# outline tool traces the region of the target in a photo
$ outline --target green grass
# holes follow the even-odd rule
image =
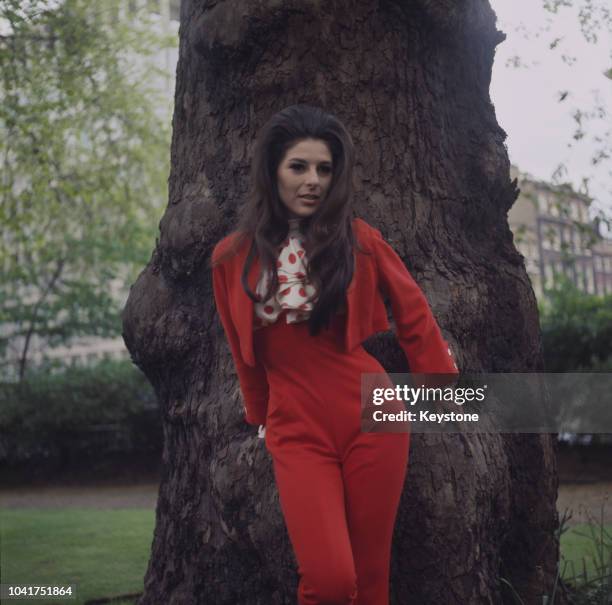
[[[76,584],[76,600],[19,600],[23,604],[67,603],[79,605],[91,599],[142,591],[154,528],[155,514],[153,510],[143,509],[96,510],[88,509],[63,509],[55,510],[29,509],[21,511],[0,509],[0,522],[2,582],[9,584],[54,585]],[[583,524],[566,529],[561,535],[561,569],[565,580],[572,580],[586,573],[588,578],[596,576],[602,556],[610,558],[610,550],[596,550],[599,542],[609,545],[612,532],[612,525]],[[112,605],[131,605],[132,601],[125,600]]]
[[[561,535],[561,551],[562,559],[560,564],[563,578],[568,579],[586,573],[589,578],[596,574],[600,567],[602,559],[610,561],[612,554],[610,547],[610,536],[612,536],[612,525],[596,525],[580,524],[570,528]]]
[[[566,513],[561,520],[560,532],[561,548],[561,559],[559,563],[559,571],[565,585],[570,592],[569,601],[570,605],[609,605],[612,592],[612,525],[604,525],[603,520],[603,504],[599,522],[592,517],[589,524],[577,525],[571,528],[566,527]],[[547,605],[555,605],[555,592]]]
[[[31,603],[39,605],[64,602],[79,605],[90,599],[143,591],[143,580],[150,552],[156,512],[148,509],[93,510],[89,509],[18,510],[0,509],[0,521],[2,582],[7,584],[56,585],[76,584],[76,599],[38,600],[19,600],[20,603]]]

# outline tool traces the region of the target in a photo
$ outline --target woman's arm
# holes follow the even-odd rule
[[[239,337],[231,317],[228,300],[223,265],[218,265],[213,268],[213,289],[216,306],[229,344],[245,406],[246,422],[253,425],[264,425],[266,421],[269,387],[264,367],[258,361],[255,367],[248,366],[243,360],[241,355]]]
[[[449,346],[443,337],[424,294],[407,269],[401,259],[393,249],[383,238],[380,231],[373,228],[374,234],[373,240],[379,280],[382,291],[389,297],[395,322],[397,327],[397,338],[407,358],[411,373],[426,374],[445,374],[458,375],[458,369]]]

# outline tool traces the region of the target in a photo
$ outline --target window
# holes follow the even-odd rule
[[[541,192],[534,192],[533,197],[536,203],[536,207],[539,209],[540,213],[541,214],[545,213],[546,209],[546,199],[545,195]]]
[[[581,236],[581,241],[582,253],[587,256],[591,256],[592,252],[590,248],[590,243],[591,245],[590,239],[588,233],[582,233]]]
[[[561,250],[561,237],[560,228],[554,227],[553,230],[553,249],[558,251]]]
[[[548,288],[552,285],[553,277],[553,269],[552,265],[548,264],[544,264],[544,284],[546,288]]]
[[[592,293],[594,293],[594,283],[593,274],[591,270],[587,269],[586,274],[586,288],[587,292]]]
[[[543,239],[542,243],[544,248],[555,250],[560,249],[560,240],[558,228],[552,224],[545,224],[542,229]]]
[[[576,203],[570,203],[570,217],[575,220],[578,220],[579,214],[578,207]]]
[[[584,269],[583,264],[579,263],[574,266],[574,277],[573,281],[577,288],[583,289],[584,279]]]

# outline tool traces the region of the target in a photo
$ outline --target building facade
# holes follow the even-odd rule
[[[592,199],[585,195],[575,191],[568,185],[554,185],[534,179],[511,166],[511,178],[517,178],[520,194],[508,214],[509,225],[513,232],[516,247],[524,257],[527,271],[537,297],[542,299],[546,289],[552,287],[559,276],[566,276],[580,290],[586,293],[600,295],[612,293],[612,240],[601,237],[597,225],[589,217],[589,209]]]

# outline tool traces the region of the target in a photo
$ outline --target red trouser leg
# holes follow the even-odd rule
[[[354,605],[357,591],[355,568],[346,518],[344,491],[341,468],[338,460],[305,450],[291,449],[278,458],[274,458],[274,469],[282,511],[298,564],[299,581],[298,605]]]
[[[358,581],[358,597],[354,605],[387,605],[389,601],[389,574],[392,539],[397,510],[405,479],[408,460],[409,434],[398,434],[364,433],[357,438],[345,454],[343,472],[346,500],[347,520]]]
[[[357,436],[347,449],[341,462],[333,453],[325,454],[306,445],[283,450],[281,455],[274,456],[274,469],[282,510],[298,564],[300,579],[298,591],[298,605],[388,605],[390,552],[395,519],[407,467],[409,439],[408,434],[363,434]]]

